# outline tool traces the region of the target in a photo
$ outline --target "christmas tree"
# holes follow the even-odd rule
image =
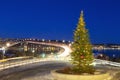
[[[71,56],[72,60],[73,68],[72,70],[77,73],[94,73],[94,69],[92,65],[90,64],[92,63],[94,58],[93,59],[92,47],[91,43],[90,43],[88,31],[85,27],[86,26],[84,21],[83,12],[82,10],[81,12],[78,24],[76,29],[74,33],[74,43],[72,45],[72,51]]]

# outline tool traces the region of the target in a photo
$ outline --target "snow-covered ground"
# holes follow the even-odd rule
[[[16,68],[3,71],[1,72],[4,74],[10,72],[11,72],[11,74],[4,76],[1,75],[0,78],[0,80],[54,80],[54,79],[50,73],[50,71],[56,69],[61,68],[67,66],[69,66],[69,64],[64,62],[56,61],[43,61],[43,62],[32,64],[31,64],[24,66],[18,67]],[[13,74],[12,72],[13,70]]]

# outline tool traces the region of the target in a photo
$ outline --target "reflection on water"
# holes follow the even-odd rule
[[[111,49],[103,50],[105,49],[99,50],[95,50],[94,48],[93,52],[96,57],[98,54],[104,54],[110,58],[120,58],[120,50],[116,49]]]

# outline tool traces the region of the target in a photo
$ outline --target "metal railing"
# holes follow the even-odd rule
[[[105,64],[112,66],[120,67],[120,63],[116,62],[109,61],[105,60],[95,59],[94,63],[95,61],[95,64],[100,64],[107,65]]]
[[[65,59],[67,58],[34,58],[32,59],[25,59],[27,60],[21,59],[17,61],[13,59],[14,60],[10,61],[9,60],[5,62],[1,62],[0,65],[0,70],[2,70],[12,68],[26,65],[27,67],[28,64],[39,63],[37,62],[41,63],[42,61],[42,64],[47,64],[46,63],[45,61],[69,61]],[[44,62],[45,63],[43,63],[43,62]]]

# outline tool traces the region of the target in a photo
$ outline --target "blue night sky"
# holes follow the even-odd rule
[[[43,39],[41,38],[48,39],[53,39],[64,40],[62,39],[69,40],[73,40],[73,32],[75,29],[78,22],[78,19],[80,15],[80,11],[83,10],[86,24],[86,28],[89,29],[90,36],[92,43],[120,43],[120,0],[0,0],[0,37],[3,38],[38,38]]]

